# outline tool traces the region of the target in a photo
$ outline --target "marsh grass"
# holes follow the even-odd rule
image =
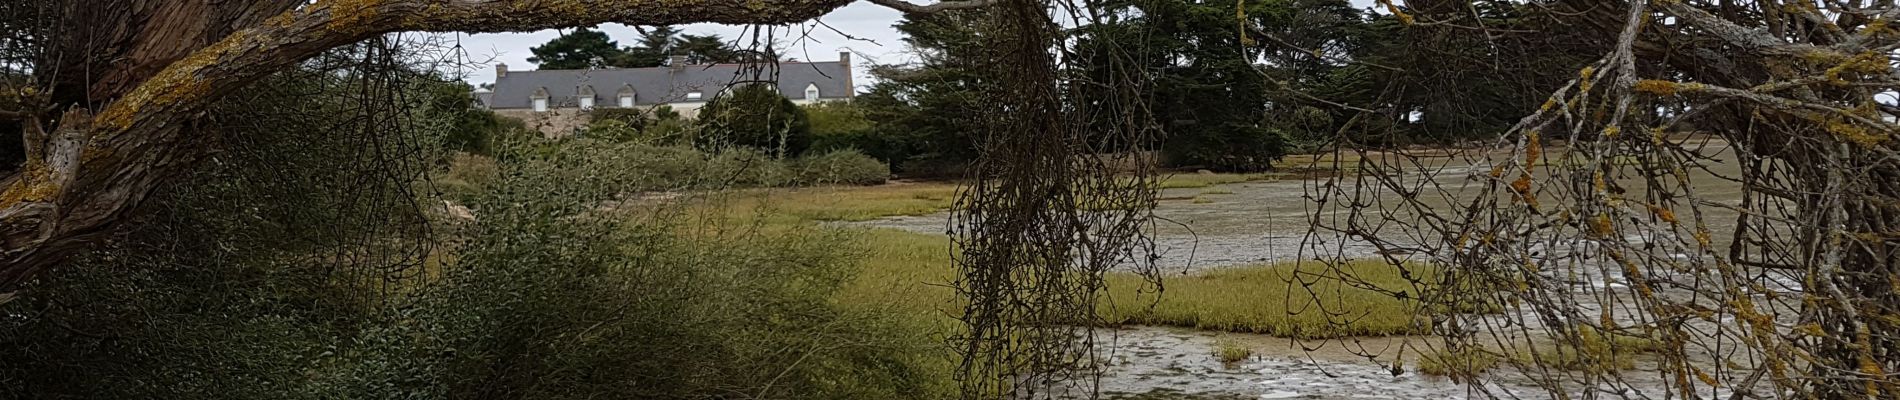
[[[1218,360],[1230,367],[1246,360],[1253,356],[1253,349],[1242,342],[1228,338],[1223,337],[1216,340],[1214,355]]]
[[[1357,287],[1340,278],[1340,270],[1366,284],[1417,298],[1413,282],[1401,276],[1398,267],[1379,261],[1355,261],[1339,265],[1337,272],[1317,263],[1282,263],[1230,268],[1164,278],[1159,296],[1138,276],[1121,272],[1108,276],[1108,298],[1098,308],[1098,313],[1109,323],[1176,326],[1221,331],[1268,334],[1281,337],[1316,338],[1426,334],[1429,326],[1419,319],[1420,303],[1378,291]],[[1411,264],[1412,276],[1422,282],[1431,282],[1429,268]]]
[[[697,194],[701,196],[725,196],[725,201],[715,202],[710,206],[714,210],[699,210],[723,212],[730,216],[755,216],[773,224],[801,224],[838,221],[865,221],[894,216],[920,216],[948,210],[953,205],[956,189],[954,185],[937,183],[897,184],[865,187],[855,186],[827,186],[802,188],[748,189],[723,193]]]
[[[1217,185],[1238,183],[1261,180],[1271,179],[1273,175],[1261,173],[1240,174],[1230,173],[1181,173],[1165,176],[1159,184],[1160,189],[1204,188]]]

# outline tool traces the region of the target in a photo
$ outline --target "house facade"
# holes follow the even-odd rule
[[[687,117],[693,117],[706,103],[735,85],[754,84],[773,80],[770,66],[739,64],[688,65],[684,57],[674,56],[666,67],[554,70],[508,71],[506,64],[497,64],[493,90],[474,93],[481,105],[503,115],[520,118],[548,134],[555,135],[585,126],[587,111],[597,108],[631,108],[652,109],[664,105]],[[854,94],[850,53],[844,52],[834,62],[781,62],[777,64],[776,89],[797,104],[850,99]]]

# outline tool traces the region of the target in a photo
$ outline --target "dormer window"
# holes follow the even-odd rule
[[[819,90],[815,84],[808,85],[804,92],[804,96],[805,100],[812,101],[818,100],[820,95]]]
[[[544,112],[548,111],[549,105],[549,96],[547,91],[544,87],[536,90],[531,97],[531,102],[533,111],[538,112]]]
[[[618,105],[621,108],[633,108],[635,104],[635,98],[636,94],[634,88],[629,84],[625,84],[617,91]]]
[[[577,90],[577,92],[579,107],[585,110],[589,110],[595,107],[596,93],[590,85],[582,86]]]

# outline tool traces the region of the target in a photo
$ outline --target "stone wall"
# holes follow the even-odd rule
[[[577,130],[585,129],[589,121],[589,113],[577,108],[561,108],[543,112],[536,112],[525,109],[513,109],[493,110],[497,115],[519,119],[524,122],[526,126],[542,133],[545,137],[552,138],[566,137],[574,134]]]

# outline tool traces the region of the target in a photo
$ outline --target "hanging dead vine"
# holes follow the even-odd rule
[[[1149,83],[1133,66],[1130,53],[1110,48],[1079,49],[1064,39],[1059,11],[1073,18],[1086,18],[1099,10],[1094,1],[1048,2],[1033,0],[1006,0],[979,12],[992,47],[985,63],[994,67],[995,92],[989,94],[979,146],[980,156],[958,198],[951,222],[960,277],[954,285],[967,304],[961,318],[966,330],[952,342],[965,357],[959,373],[964,399],[1043,398],[1064,394],[1093,394],[1099,368],[1096,304],[1104,289],[1103,275],[1115,268],[1155,277],[1149,233],[1156,190],[1151,152],[1139,151],[1158,134],[1138,96]],[[1070,69],[1079,57],[1113,58],[1103,73],[1087,79]],[[1091,102],[1070,101],[1086,95]]]

